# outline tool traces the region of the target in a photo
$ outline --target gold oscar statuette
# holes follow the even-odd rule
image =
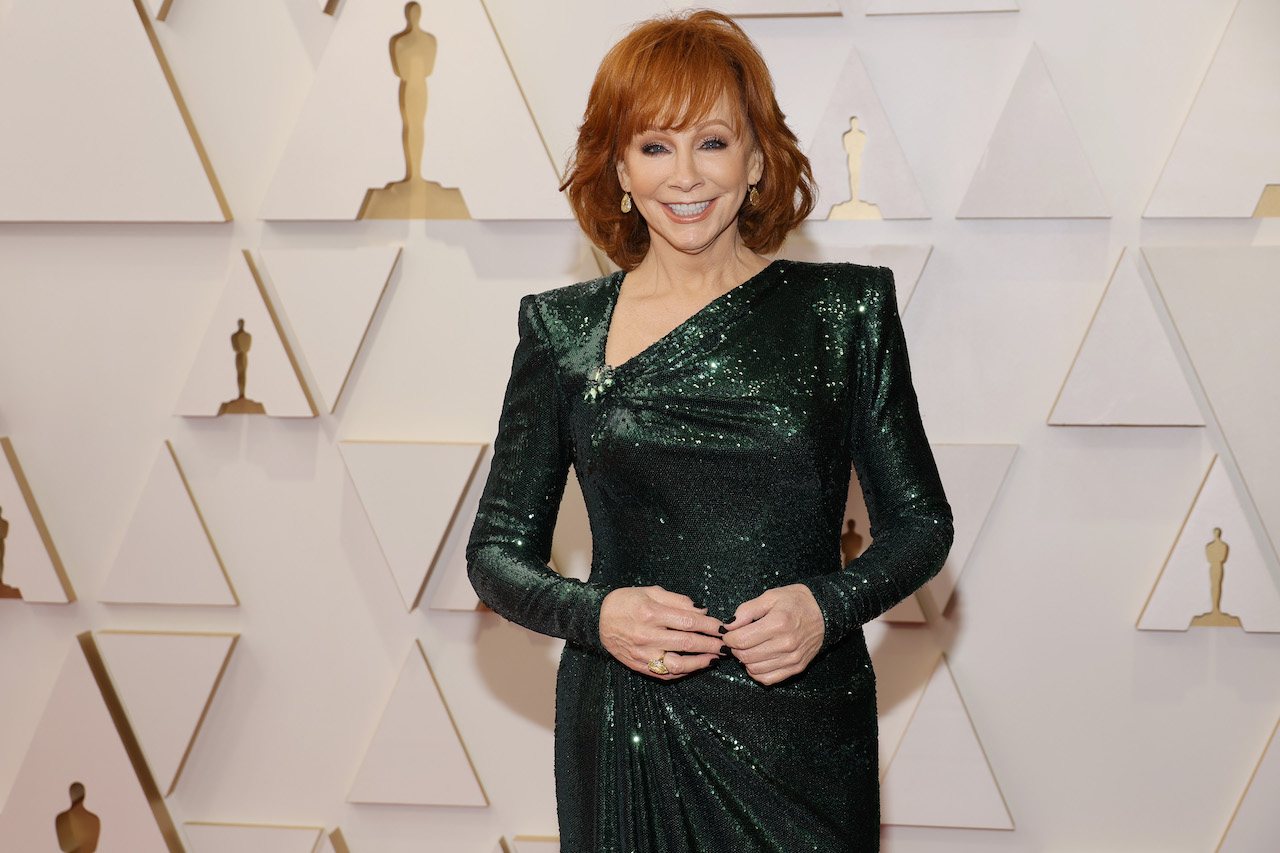
[[[237,329],[231,336],[231,342],[234,351],[237,377],[238,395],[235,399],[223,403],[219,408],[218,415],[229,414],[267,414],[263,404],[246,397],[247,374],[249,353],[252,343],[252,337],[245,329],[245,321],[239,318]]]
[[[3,508],[0,506],[0,599],[21,599],[22,595],[19,589],[4,583],[3,578],[6,542],[10,527],[10,522],[3,517]]]
[[[70,787],[71,807],[55,816],[55,827],[59,848],[64,853],[93,853],[97,850],[101,828],[100,818],[85,807],[84,802],[86,793],[85,786],[79,782],[73,782]]]
[[[852,219],[873,220],[883,219],[878,206],[859,199],[863,155],[867,141],[866,133],[859,129],[857,116],[850,119],[850,130],[843,135],[843,142],[848,160],[850,187],[850,200],[833,206],[828,216],[829,220],[848,220]]]
[[[1212,602],[1212,610],[1192,619],[1191,626],[1220,627],[1243,627],[1239,617],[1224,613],[1221,609],[1222,590],[1225,571],[1225,564],[1229,551],[1229,545],[1221,539],[1221,528],[1213,528],[1213,538],[1205,547],[1206,556],[1210,565],[1210,575]]]
[[[856,529],[856,520],[847,518],[846,528],[841,537],[841,549],[843,562],[847,564],[861,553],[864,537]]]
[[[420,171],[425,141],[424,123],[427,111],[427,78],[433,70],[437,51],[436,37],[420,28],[421,8],[418,2],[410,2],[405,6],[406,28],[390,39],[391,67],[400,80],[399,101],[403,124],[403,142],[406,174],[404,179],[368,191],[358,214],[357,219],[469,219],[470,215],[460,190],[442,187],[439,183],[426,180]]]

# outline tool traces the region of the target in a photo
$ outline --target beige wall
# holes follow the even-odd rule
[[[502,193],[539,193],[556,179],[545,150],[562,160],[597,59],[623,26],[661,4],[489,0],[487,8],[543,139],[529,143],[526,112],[447,132],[506,140],[537,166],[509,179],[497,165],[458,172],[498,214],[482,222],[290,222],[259,219],[336,27],[312,0],[175,0],[167,21],[154,25],[235,220],[197,224],[0,223],[0,434],[11,437],[79,599],[71,605],[0,603],[0,798],[14,786],[45,708],[76,633],[109,629],[238,632],[241,638],[168,807],[175,820],[341,827],[353,853],[494,851],[500,836],[555,834],[550,735],[555,645],[485,614],[406,609],[339,450],[339,441],[490,441],[512,348],[518,296],[592,276],[595,263],[571,221],[501,216]],[[840,0],[843,17],[746,18],[768,55],[784,107],[805,140],[821,132],[851,45],[859,56],[932,219],[809,223],[794,253],[848,258],[870,244],[933,246],[904,318],[929,437],[951,444],[1017,444],[1019,449],[946,613],[931,620],[1017,828],[1009,832],[893,826],[887,851],[1209,851],[1219,844],[1280,714],[1280,635],[1224,629],[1140,633],[1134,626],[1215,452],[1231,457],[1233,435],[1252,435],[1247,411],[1219,424],[1186,350],[1139,249],[1165,245],[1241,249],[1280,244],[1277,219],[1143,217],[1233,12],[1233,0],[1022,0],[1019,13],[865,16],[861,0]],[[172,416],[223,287],[243,250],[346,248],[404,246],[336,412],[311,419],[191,419]],[[1122,250],[1138,269],[1209,426],[1046,426],[1046,420]],[[960,219],[956,216],[1033,43],[1038,47],[1111,218]],[[491,804],[487,808],[352,805],[345,800],[406,655],[420,639]],[[170,439],[241,602],[236,608],[108,605],[98,599],[156,453]],[[1250,444],[1249,469],[1232,473],[1268,572],[1280,576],[1267,533],[1280,527],[1250,504],[1245,485],[1280,471],[1280,452]],[[1274,385],[1274,369],[1251,361],[1274,333],[1274,315],[1243,316],[1234,336],[1238,368]],[[1280,167],[1260,179],[1240,129],[1223,128],[1220,146],[1234,181],[1280,183]],[[18,85],[57,105],[78,76],[0,77],[0,97]],[[480,76],[436,74],[431,92],[464,89]],[[154,189],[177,172],[140,164],[137,180]],[[0,0],[0,34],[32,2]],[[1240,34],[1242,45],[1280,43],[1280,28]],[[121,136],[110,128],[84,127],[80,147]],[[1243,73],[1276,81],[1272,66],[1245,63]],[[10,176],[48,164],[0,161]],[[846,199],[848,188],[824,186],[828,205]],[[345,180],[318,163],[316,183]],[[1259,393],[1258,414],[1274,404],[1274,388]],[[191,197],[208,207],[208,188],[195,182]],[[1276,141],[1280,117],[1258,114]],[[347,0],[336,25],[367,1]],[[108,192],[90,177],[78,192]]]

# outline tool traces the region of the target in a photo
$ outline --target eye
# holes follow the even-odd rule
[[[647,155],[655,155],[665,153],[667,150],[665,146],[660,143],[655,142],[651,142],[641,146],[640,151]]]
[[[728,147],[728,142],[718,136],[714,136],[708,138],[702,142],[701,147],[710,150],[716,150],[723,149]]]

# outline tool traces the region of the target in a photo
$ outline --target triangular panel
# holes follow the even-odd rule
[[[1038,49],[1033,46],[992,134],[980,164],[957,211],[957,218],[1110,218],[1109,210],[1073,125],[1063,105]]]
[[[1214,418],[1229,447],[1231,457],[1247,489],[1241,500],[1252,499],[1269,538],[1267,560],[1279,583],[1274,550],[1280,539],[1280,455],[1275,452],[1276,425],[1280,423],[1280,374],[1280,336],[1275,329],[1280,310],[1280,246],[1253,247],[1203,248],[1170,247],[1144,250],[1152,273],[1212,411],[1205,414]]]
[[[62,5],[41,0],[15,0],[0,30],[0,124],[23,132],[0,133],[0,221],[226,221],[231,216],[175,86],[141,1],[94,2],[70,11]]]
[[[471,521],[475,518],[483,490],[488,477],[492,453],[491,448],[485,448],[464,497],[458,506],[457,521],[451,527],[442,546],[425,596],[430,610],[461,611],[475,611],[482,606],[468,578],[465,551],[471,528]]]
[[[404,664],[399,680],[383,714],[348,797],[354,803],[466,806],[487,806],[488,802],[419,642],[414,644]]]
[[[480,0],[427,0],[421,3],[420,29],[435,37],[435,55],[427,80],[421,176],[449,193],[459,192],[471,219],[568,219],[572,214],[558,191],[557,176]],[[367,193],[405,178],[407,169],[399,97],[400,81],[391,68],[390,40],[408,27],[404,0],[367,0],[345,5],[316,74],[314,84],[264,202],[261,218],[295,220],[349,220],[357,218]],[[421,62],[420,69],[431,64],[424,53],[405,65]]]
[[[1019,11],[1019,7],[1016,0],[869,0],[866,10],[866,15],[931,14]]]
[[[781,254],[788,258],[810,262],[847,262],[873,266],[887,266],[893,271],[898,310],[900,315],[904,313],[932,251],[932,245],[886,244],[843,245],[834,243],[823,234],[817,242],[797,236],[787,242]]]
[[[1240,0],[1209,68],[1145,212],[1145,217],[1223,217],[1242,218],[1254,216],[1266,186],[1280,181],[1280,88],[1280,51],[1276,48],[1280,29],[1280,5],[1272,0]]]
[[[882,822],[886,824],[1012,830],[1013,822],[946,660],[943,655],[922,695],[908,727],[885,775],[882,790]]]
[[[1280,745],[1275,734],[1280,730],[1279,723],[1272,733],[1220,844],[1215,853],[1256,853],[1273,847],[1280,836],[1280,811],[1275,806],[1280,800]]]
[[[459,514],[459,504],[472,477],[485,445],[405,442],[342,442],[340,447],[349,472],[407,608],[412,610],[421,600],[427,579],[440,551],[442,542]],[[469,517],[461,526],[469,526]]]
[[[1217,612],[1235,617],[1245,631],[1280,632],[1280,592],[1271,575],[1220,457],[1214,458],[1136,625],[1143,630],[1186,630],[1196,623],[1220,621],[1230,625],[1231,620],[1196,619]],[[1216,571],[1210,567],[1215,562],[1221,566],[1220,605],[1215,609],[1213,598]]]
[[[321,828],[305,827],[188,822],[182,826],[188,842],[188,853],[313,853],[322,832]]]
[[[944,611],[952,595],[1017,451],[1017,445],[934,445],[933,450],[943,484],[953,511],[955,535],[953,545],[939,574],[925,586],[923,593],[930,596],[938,612]]]
[[[156,633],[103,631],[96,634],[96,641],[157,783],[166,796],[173,792],[238,638],[233,634]]]
[[[1122,254],[1048,419],[1051,425],[1099,425],[1204,426],[1204,421],[1171,344],[1132,259]]]
[[[44,603],[67,603],[75,600],[76,596],[9,437],[0,437],[0,447],[6,460],[0,467],[0,600],[10,599]]]
[[[936,638],[927,626],[890,626],[879,620],[864,626],[866,641],[876,674],[876,685],[880,776],[882,780],[909,724],[923,692],[936,668],[942,652]]]
[[[137,749],[111,688],[89,636],[83,634],[79,645],[70,649],[0,816],[0,851],[43,851],[56,849],[55,818],[71,809],[70,786],[80,782],[84,793],[81,808],[97,817],[97,832],[89,825],[94,821],[78,809],[63,822],[84,826],[72,836],[83,843],[96,835],[106,842],[98,849],[134,853],[182,853],[183,845]]]
[[[233,259],[225,286],[175,410],[175,414],[186,416],[217,416],[221,414],[257,413],[280,417],[314,417],[317,413],[261,283],[252,259],[246,251],[243,264]],[[238,386],[242,374],[246,384],[242,395]]]
[[[225,606],[233,606],[239,603],[171,445],[167,442],[158,454],[99,599],[107,603]]]
[[[816,137],[809,153],[816,182],[823,191],[814,213],[814,218],[927,219],[930,213],[865,69],[855,49],[851,47],[832,98],[819,124]]]
[[[354,249],[262,250],[263,259],[273,287],[282,304],[286,318],[319,391],[318,403],[329,411],[333,411],[343,390],[352,366],[399,257],[400,249],[396,247],[367,247]]]

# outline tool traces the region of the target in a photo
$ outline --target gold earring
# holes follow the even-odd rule
[[[754,206],[758,203],[759,194],[755,185],[754,184],[749,187],[748,201],[750,205]]]
[[[631,212],[633,206],[631,197],[629,192],[624,192],[620,206],[621,212],[625,214]]]

